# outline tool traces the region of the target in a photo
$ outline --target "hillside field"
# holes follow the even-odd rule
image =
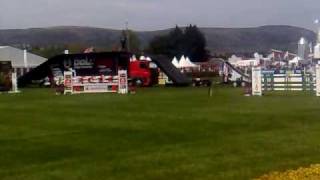
[[[320,99],[308,92],[295,92],[269,93],[262,97],[243,97],[243,90],[225,87],[216,87],[213,92],[213,97],[208,97],[208,90],[204,88],[159,88],[139,89],[137,94],[130,95],[104,94],[61,96],[56,96],[53,89],[23,89],[21,94],[0,94],[0,180],[48,180],[65,179],[69,180],[134,179],[171,180],[184,179],[251,179],[273,171],[281,171],[303,167],[320,162]]]

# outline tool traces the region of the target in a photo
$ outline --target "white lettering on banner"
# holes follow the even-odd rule
[[[252,70],[252,95],[257,96],[262,96],[262,87],[261,72],[261,68],[259,67],[253,67]]]
[[[86,69],[93,68],[93,66],[94,64],[92,59],[85,58],[87,59],[74,59],[73,62],[73,68],[76,69]],[[72,60],[70,59],[66,59],[64,62],[64,67],[67,68],[71,68],[72,66]]]
[[[74,68],[77,69],[82,69],[93,68],[93,61],[90,59],[75,59],[74,62]]]
[[[85,91],[91,91],[89,92],[94,91],[92,92],[100,91],[104,91],[102,92],[108,91],[108,85],[106,84],[93,84],[89,85],[86,85],[85,87]]]
[[[316,68],[316,94],[319,98],[320,96],[320,65],[317,65]]]

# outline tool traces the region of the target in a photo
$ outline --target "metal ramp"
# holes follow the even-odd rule
[[[151,55],[152,59],[152,60],[169,78],[173,81],[174,85],[179,86],[187,86],[191,84],[191,80],[184,74],[180,72],[180,70],[175,67],[171,62],[171,61],[168,57],[161,55]]]
[[[39,80],[43,79],[48,76],[48,73],[50,70],[49,64],[54,60],[55,60],[61,56],[57,56],[51,59],[50,59],[29,72],[22,76],[18,78],[18,85],[19,87],[23,87],[27,86],[27,85],[32,83],[32,81]]]
[[[240,75],[241,75],[241,76],[243,80],[244,81],[250,83],[252,81],[251,76],[248,75],[244,73],[240,70],[236,68],[227,61],[224,61],[224,63],[226,63],[228,67],[229,67],[234,71]]]

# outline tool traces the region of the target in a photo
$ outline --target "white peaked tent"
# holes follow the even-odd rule
[[[197,65],[192,62],[191,61],[187,56],[186,60],[187,64],[186,62],[188,68],[189,67],[198,67],[198,65]]]
[[[184,68],[187,67],[187,61],[184,55],[183,55],[180,60],[179,62],[179,66],[180,68]]]
[[[151,62],[153,60],[149,57],[146,57],[146,60]]]
[[[140,60],[146,60],[146,57],[144,56],[140,56]]]
[[[134,55],[130,58],[130,61],[134,62],[132,61],[137,61],[136,55]]]
[[[177,68],[179,68],[180,67],[178,59],[175,57],[174,57],[172,61],[172,64]]]

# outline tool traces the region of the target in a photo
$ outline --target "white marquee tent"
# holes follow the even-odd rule
[[[172,61],[172,63],[176,68],[180,68],[180,65],[178,60],[175,56]]]
[[[181,68],[185,67],[187,62],[186,63],[186,59],[184,55],[180,58],[179,63],[179,67]]]
[[[200,67],[192,62],[191,61],[187,56],[186,60],[187,64],[187,67]]]
[[[183,55],[180,60],[179,63],[179,67],[182,68],[189,68],[198,67],[198,66],[191,62],[189,58],[184,56],[185,55]]]

